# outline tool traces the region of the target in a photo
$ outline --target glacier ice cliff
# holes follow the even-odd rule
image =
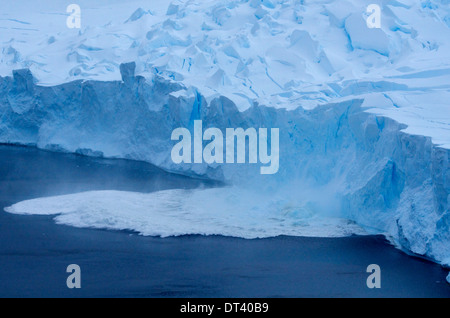
[[[433,143],[431,138],[404,132],[406,126],[392,119],[367,112],[362,99],[351,99],[336,103],[322,105],[310,110],[300,107],[290,110],[255,104],[242,112],[234,102],[223,96],[207,99],[197,90],[155,75],[149,80],[135,74],[135,63],[125,63],[120,66],[122,81],[79,80],[54,86],[39,86],[28,69],[15,70],[11,76],[0,77],[0,143],[31,145],[47,150],[78,153],[82,155],[143,160],[173,172],[221,180],[247,188],[268,189],[274,193],[288,192],[300,195],[307,189],[327,189],[319,200],[326,200],[327,193],[338,199],[333,213],[356,222],[370,232],[387,234],[401,248],[444,264],[450,265],[450,214],[448,202],[450,193],[449,150]],[[200,118],[205,128],[254,127],[280,128],[280,170],[275,176],[259,175],[259,167],[246,164],[186,164],[174,165],[169,155],[174,142],[169,141],[173,129],[181,127],[193,128],[193,121]]]

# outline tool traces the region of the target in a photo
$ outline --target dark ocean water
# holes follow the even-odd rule
[[[282,237],[266,239],[248,240],[218,236],[188,236],[168,238],[144,237],[132,233],[74,228],[53,223],[52,217],[11,215],[3,212],[3,208],[19,201],[38,197],[104,189],[146,192],[172,188],[189,188],[217,186],[217,184],[166,173],[148,164],[123,160],[109,160],[46,152],[30,148],[0,146],[0,297],[450,297],[450,285],[445,282],[447,271],[433,263],[409,256],[394,248],[381,236],[337,238],[316,238]],[[66,285],[66,269],[69,264],[78,264],[81,268],[82,289],[68,289]],[[369,264],[378,264],[381,268],[382,289],[369,289],[366,285],[366,269]]]

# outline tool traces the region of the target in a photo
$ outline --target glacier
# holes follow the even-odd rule
[[[365,24],[367,1],[240,1],[159,1],[152,7],[137,0],[128,4],[80,1],[84,26],[80,31],[64,28],[65,21],[53,13],[52,1],[44,1],[42,10],[48,14],[47,23],[29,13],[21,14],[21,24],[13,5],[0,25],[10,31],[11,38],[0,35],[0,142],[32,146],[51,151],[78,153],[82,155],[146,161],[171,172],[224,181],[229,187],[144,194],[112,192],[95,192],[26,201],[6,208],[9,213],[54,214],[57,222],[75,226],[134,230],[144,235],[218,234],[250,238],[280,235],[331,236],[382,233],[401,249],[450,266],[450,174],[449,170],[450,128],[450,6],[447,0],[408,1],[380,1],[383,16],[381,29],[368,29]],[[205,127],[280,128],[280,167],[276,176],[259,175],[259,167],[248,165],[173,164],[170,158],[172,130],[181,126],[192,130],[194,120],[202,120]],[[130,215],[125,217],[117,207],[118,197]]]

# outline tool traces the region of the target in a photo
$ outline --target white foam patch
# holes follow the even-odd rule
[[[97,191],[28,200],[13,205],[4,210],[9,213],[31,215],[56,215],[55,219],[56,223],[85,228],[135,231],[142,235],[167,237],[193,234],[208,235],[220,235],[245,238],[249,239],[271,237],[282,235],[318,237],[341,237],[353,235],[363,235],[367,233],[354,223],[344,219],[322,214],[314,204],[310,203],[303,204],[294,200],[283,199],[236,188],[217,188],[213,189],[189,190],[167,190],[145,194],[141,193],[116,191]]]

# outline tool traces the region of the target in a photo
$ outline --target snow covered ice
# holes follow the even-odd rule
[[[135,230],[145,235],[220,234],[251,238],[278,235],[338,236],[367,233],[387,234],[398,246],[441,263],[450,264],[449,158],[450,140],[450,3],[446,0],[418,0],[378,1],[382,10],[382,29],[368,29],[366,23],[368,1],[265,1],[126,1],[81,1],[82,26],[80,30],[66,28],[65,6],[54,1],[41,1],[40,10],[25,11],[15,3],[2,11],[0,42],[0,142],[36,146],[43,149],[104,157],[145,160],[169,171],[227,181],[232,186],[214,190],[174,191],[151,194],[96,192],[23,202],[6,209],[13,213],[58,214],[56,222],[80,226]],[[280,165],[277,175],[261,176],[257,168],[246,165],[172,164],[170,134],[177,127],[192,129],[194,120],[202,120],[206,127],[275,127],[280,129]],[[130,213],[122,215],[117,201],[120,196]],[[270,198],[255,200],[256,193],[271,193]],[[219,207],[207,210],[203,205]]]

